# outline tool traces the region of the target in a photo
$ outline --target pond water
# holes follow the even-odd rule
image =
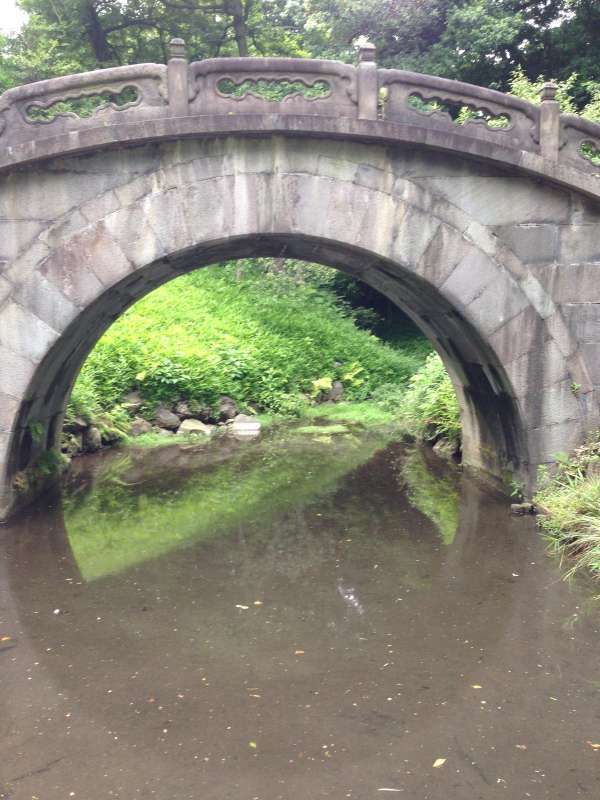
[[[507,499],[489,493],[456,470],[433,463],[427,454],[393,441],[385,432],[324,433],[275,432],[259,440],[106,454],[78,461],[62,495],[0,530],[0,798],[16,800],[155,798],[162,800],[311,800],[318,798],[453,800],[600,797],[600,608],[586,582],[564,583],[558,564],[547,555],[533,520],[509,516]]]

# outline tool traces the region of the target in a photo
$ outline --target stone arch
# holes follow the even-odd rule
[[[411,179],[411,154],[373,144],[269,136],[254,139],[230,137],[176,142],[126,151],[108,151],[50,164],[41,179],[58,194],[45,222],[21,222],[23,243],[4,273],[5,299],[0,309],[0,353],[3,362],[1,508],[4,515],[14,506],[13,477],[56,443],[67,397],[80,365],[101,333],[133,302],[158,285],[197,266],[235,257],[288,255],[340,268],[374,286],[408,312],[434,343],[449,369],[461,402],[465,432],[465,462],[498,477],[511,470],[530,483],[536,465],[549,458],[539,433],[547,422],[544,398],[533,397],[530,383],[551,367],[560,385],[550,411],[561,419],[582,419],[581,400],[565,389],[582,369],[574,341],[552,299],[537,277],[489,227],[438,191]],[[13,195],[23,199],[40,181],[39,167],[32,174],[13,174],[5,205]],[[466,163],[443,165],[432,156],[430,167],[435,173],[477,174],[477,166]]]

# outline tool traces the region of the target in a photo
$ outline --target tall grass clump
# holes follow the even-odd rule
[[[558,456],[554,475],[543,469],[540,475],[540,487],[534,499],[542,512],[538,519],[541,527],[546,533],[552,548],[570,562],[567,577],[583,567],[596,577],[600,577],[600,431],[570,457],[562,454]]]

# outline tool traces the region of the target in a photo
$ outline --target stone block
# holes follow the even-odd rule
[[[465,307],[481,294],[497,277],[499,273],[499,268],[498,264],[475,248],[471,247],[442,285],[441,290],[454,303],[460,308]]]
[[[15,425],[21,401],[18,399],[6,394],[0,392],[0,433],[13,431]]]
[[[13,290],[13,285],[0,274],[0,305],[6,300]],[[0,273],[1,271],[1,264],[0,266]]]
[[[33,362],[22,356],[17,354],[0,343],[0,383],[3,393],[16,398],[22,397],[25,393],[33,376],[35,368]]]
[[[560,262],[568,264],[592,261],[600,261],[600,223],[565,226],[561,228],[560,249]]]
[[[61,332],[74,320],[78,313],[78,309],[56,286],[52,284],[44,277],[38,273],[24,277],[26,278],[14,288],[14,298],[24,307],[28,309],[54,330]]]
[[[34,240],[47,225],[46,221],[24,219],[18,218],[16,219],[0,219],[0,258],[4,260],[13,260],[24,250],[31,245]]]
[[[539,281],[534,275],[528,274],[519,283],[520,288],[541,317],[545,319],[555,312],[556,307],[550,295]]]
[[[537,272],[539,279],[553,298],[554,302],[558,304],[572,303],[576,304],[584,301],[588,303],[600,303],[600,262],[592,263],[579,264],[554,264],[541,267]]]
[[[108,215],[118,210],[121,206],[118,196],[113,189],[83,204],[80,210],[87,223],[94,223],[104,218]]]
[[[542,185],[530,179],[521,177],[482,177],[469,174],[458,177],[432,177],[421,180],[421,183],[459,207],[474,219],[485,225],[498,226],[528,223],[554,223],[567,220],[570,212],[569,194],[561,190]]]
[[[393,235],[391,253],[391,258],[401,264],[413,270],[434,237],[440,225],[437,219],[410,205],[405,210],[401,210],[395,215],[392,231]]]
[[[164,249],[150,223],[152,203],[146,196],[137,203],[117,211],[109,215],[103,220],[103,224],[111,238],[118,246],[127,260],[133,268],[142,267],[166,255]]]
[[[505,275],[500,274],[484,289],[482,293],[469,303],[465,313],[479,331],[485,334],[490,334],[502,327],[506,322],[516,316],[529,305],[529,301],[517,283]]]
[[[528,423],[538,426],[563,424],[568,421],[582,419],[579,399],[571,386],[571,381],[567,379],[548,386],[540,386],[536,392],[530,392],[521,399]]]
[[[510,247],[522,262],[529,264],[533,264],[553,262],[558,258],[559,244],[559,226],[552,224],[524,224],[522,225],[502,226],[496,229],[497,236]]]
[[[548,334],[555,340],[562,353],[566,356],[570,356],[577,348],[577,343],[569,326],[563,317],[564,305],[561,309],[556,311],[546,318],[546,326]]]
[[[507,321],[491,334],[487,339],[496,353],[501,363],[507,364],[530,352],[543,348],[547,335],[545,324],[533,307],[528,306],[523,311]]]
[[[467,240],[448,225],[441,223],[435,233],[418,262],[416,270],[425,280],[436,286],[441,286],[448,278],[452,272],[461,261],[468,260],[471,248]]]
[[[585,424],[579,420],[569,420],[558,424],[541,426],[527,431],[528,452],[530,464],[550,464],[554,462],[557,454],[562,453],[569,453],[582,443],[585,437]]]
[[[567,361],[554,340],[548,339],[539,347],[530,350],[513,361],[505,364],[506,371],[516,396],[522,398],[538,392],[541,388],[555,384],[562,381],[568,381],[570,377]]]
[[[600,343],[600,304],[581,302],[580,303],[564,304],[561,308],[562,316],[565,318],[563,323],[568,331],[571,338],[583,344],[595,343]]]
[[[96,298],[105,288],[114,284],[126,276],[133,267],[110,234],[103,221],[89,226],[76,236],[70,239],[60,247],[56,248],[41,267],[41,272],[50,282],[56,286],[77,306],[86,305]]]
[[[8,263],[4,270],[4,276],[14,284],[35,273],[40,263],[46,259],[50,252],[49,247],[39,239],[35,239],[32,243],[30,247],[26,248],[23,253]]]
[[[18,355],[34,362],[39,362],[47,353],[59,334],[36,316],[12,300],[0,310],[0,345]]]
[[[582,357],[585,363],[590,379],[594,386],[600,387],[600,342],[596,343],[584,343],[580,345]],[[577,379],[574,375],[574,380],[579,383],[582,383],[582,378]]]

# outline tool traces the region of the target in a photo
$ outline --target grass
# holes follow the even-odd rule
[[[596,579],[600,578],[600,475],[597,471],[600,460],[600,436],[597,432],[586,444],[581,447],[569,458],[560,454],[554,474],[542,473],[540,482],[541,486],[535,497],[535,502],[543,512],[538,518],[540,526],[547,536],[552,550],[568,563],[567,578],[582,568],[589,571]]]
[[[397,422],[397,415],[381,407],[373,401],[365,401],[361,402],[342,402],[334,404],[324,404],[309,406],[302,410],[301,418],[315,420],[326,420],[334,423],[349,424],[360,424],[366,427],[390,425]]]

